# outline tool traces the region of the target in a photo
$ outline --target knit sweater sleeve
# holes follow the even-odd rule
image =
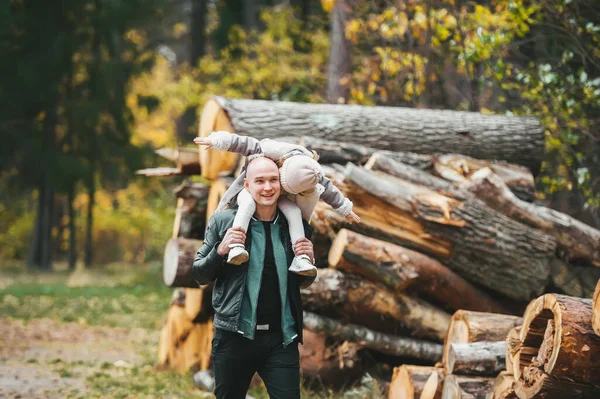
[[[212,146],[218,150],[238,153],[245,156],[246,156],[263,152],[262,151],[259,141],[253,137],[247,136],[243,136],[233,133],[221,131],[211,132],[209,136],[212,142]]]
[[[347,198],[344,195],[331,181],[331,180],[324,176],[321,176],[319,183],[324,187],[324,190],[320,197],[324,201],[331,206],[335,211],[343,216],[348,216],[352,211],[353,205],[351,201]]]

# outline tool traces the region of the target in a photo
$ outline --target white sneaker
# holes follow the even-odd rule
[[[227,261],[227,263],[235,265],[240,265],[243,263],[248,261],[249,257],[248,253],[243,245],[232,245],[230,249]]]
[[[306,255],[295,256],[289,268],[289,271],[300,275],[314,277],[317,273],[317,268],[310,262],[310,258]]]

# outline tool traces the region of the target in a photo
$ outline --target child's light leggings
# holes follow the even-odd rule
[[[305,237],[304,228],[302,221],[303,218],[308,221],[319,198],[318,192],[316,190],[311,193],[306,195],[295,195],[296,203],[289,199],[283,195],[278,199],[278,207],[282,212],[288,221],[290,236],[292,244],[295,244],[298,239]],[[250,193],[244,188],[238,195],[237,201],[238,205],[238,210],[234,219],[233,227],[241,227],[247,232],[250,221],[256,210],[256,204]]]

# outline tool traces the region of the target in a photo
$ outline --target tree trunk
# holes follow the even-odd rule
[[[77,258],[76,235],[75,216],[75,212],[73,204],[75,200],[75,183],[71,181],[68,191],[68,196],[67,200],[68,204],[68,215],[69,223],[68,221],[69,241],[69,249],[68,258],[69,270],[73,271],[76,267]]]
[[[505,363],[507,341],[497,341],[493,342],[485,341],[480,342],[464,343],[453,343],[449,345],[448,359],[445,365],[448,374],[474,375],[483,376],[492,376],[497,374],[506,368],[506,361]]]
[[[415,225],[424,232],[427,238],[433,241],[443,240],[451,245],[451,255],[443,262],[467,278],[516,300],[527,300],[541,293],[547,284],[550,269],[549,262],[554,253],[555,243],[552,237],[510,219],[504,215],[489,208],[481,201],[469,194],[462,195],[462,191],[456,190],[448,196],[425,187],[417,185],[389,176],[383,176],[348,163],[345,173],[347,181],[368,193],[359,197],[346,192],[347,196],[356,203],[361,202],[375,208],[374,212],[382,212],[384,209],[377,209],[372,202],[374,197],[393,206],[396,214],[404,214],[412,223],[408,226],[399,225],[393,227],[413,230]],[[390,213],[385,212],[386,223],[391,223]],[[425,245],[421,250],[431,253]]]
[[[592,325],[595,333],[600,336],[600,281],[599,279],[594,292],[593,299],[593,308]]]
[[[443,370],[440,368],[424,366],[403,365],[394,368],[393,374],[389,389],[388,399],[441,399],[443,382]]]
[[[345,34],[347,22],[350,16],[350,4],[345,0],[337,0],[331,12],[330,48],[326,94],[326,101],[332,104],[346,103],[348,99],[348,86],[347,82],[342,82],[344,78],[349,79],[352,70],[352,66],[350,54],[351,52],[350,43]]]
[[[445,336],[450,318],[448,314],[420,300],[411,298],[401,294],[393,294],[381,286],[333,269],[324,269],[319,271],[314,283],[306,289],[302,290],[303,302],[306,310],[331,316],[342,321],[347,321],[383,332],[393,332],[393,321],[399,322],[410,329],[415,337],[425,337],[441,341]]]
[[[360,344],[341,341],[329,342],[326,336],[304,329],[303,334],[303,338],[304,344],[298,346],[300,357],[300,367],[306,384],[309,386],[318,380],[317,386],[341,386],[351,383],[362,374],[364,373],[364,361],[360,353],[361,346]]]
[[[212,98],[226,114],[227,122],[234,130],[227,130],[261,139],[282,136],[310,136],[387,150],[430,154],[439,152],[439,148],[444,148],[445,152],[462,154],[480,159],[497,159],[526,166],[533,170],[538,170],[544,151],[543,129],[537,119],[511,116],[489,115],[466,112],[412,109],[396,107],[371,107],[352,105],[339,105],[309,104],[256,100],[228,99],[221,97]],[[216,126],[217,110],[210,112],[213,117],[206,124]],[[201,130],[201,136],[207,136],[210,132]],[[213,108],[215,104],[207,104],[205,108]]]
[[[88,202],[87,211],[86,238],[85,246],[84,263],[86,267],[90,267],[92,265],[93,257],[93,211],[95,200],[95,173],[94,164],[92,164],[91,176],[89,177],[88,184]]]
[[[182,238],[171,238],[168,242],[165,248],[163,266],[163,280],[166,285],[170,287],[183,287],[198,288],[198,283],[192,278],[192,265],[197,251],[203,243],[198,240]]]
[[[409,286],[418,292],[422,293],[453,310],[462,309],[493,312],[501,312],[505,310],[489,296],[473,286],[461,277],[433,259],[414,251],[403,248],[394,244],[361,235],[346,229],[341,229],[331,247],[328,259],[330,265],[335,268],[358,274],[372,281],[383,284],[394,292],[399,292]]]
[[[413,358],[434,363],[440,359],[442,354],[442,345],[437,344],[430,342],[380,333],[358,325],[352,324],[345,324],[333,319],[308,312],[304,312],[304,327],[312,331],[328,337],[334,337],[341,340],[358,343],[364,347],[378,352],[395,356]]]
[[[523,346],[516,358],[516,393],[521,398],[529,399],[536,397],[557,398],[561,397],[596,398],[600,396],[600,337],[595,334],[592,327],[592,300],[553,294],[547,294],[538,298],[529,305],[524,315],[520,336]]]
[[[501,341],[505,341],[510,330],[515,327],[520,326],[522,318],[515,316],[499,314],[459,310],[452,315],[444,346],[443,363],[448,365],[448,357],[451,344],[470,343],[486,341],[490,342]]]
[[[38,186],[38,194],[36,218],[30,246],[27,257],[27,264],[30,269],[39,268],[41,256],[41,252],[40,250],[41,244],[43,212],[44,211],[43,202],[45,186],[43,179],[40,178]]]
[[[518,399],[514,390],[514,378],[511,373],[504,371],[499,374],[496,378],[492,387],[486,399]]]
[[[448,375],[444,380],[442,399],[484,399],[494,383],[494,378],[476,377],[467,377],[451,375]]]
[[[206,53],[206,48],[207,36],[206,29],[207,11],[208,0],[192,0],[191,20],[190,37],[191,35],[190,46],[190,62],[192,66],[197,67],[200,60]]]
[[[548,208],[530,204],[520,200],[513,195],[500,178],[487,169],[481,171],[472,177],[472,183],[468,186],[470,191],[474,193],[492,208],[510,217],[536,229],[543,231],[555,238],[559,251],[564,251],[568,260],[582,260],[600,268],[600,231],[593,228],[569,216]]]

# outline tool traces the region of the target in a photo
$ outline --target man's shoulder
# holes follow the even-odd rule
[[[221,210],[214,213],[211,218],[213,224],[222,226],[226,226],[233,221],[237,212],[237,208],[229,208]]]

